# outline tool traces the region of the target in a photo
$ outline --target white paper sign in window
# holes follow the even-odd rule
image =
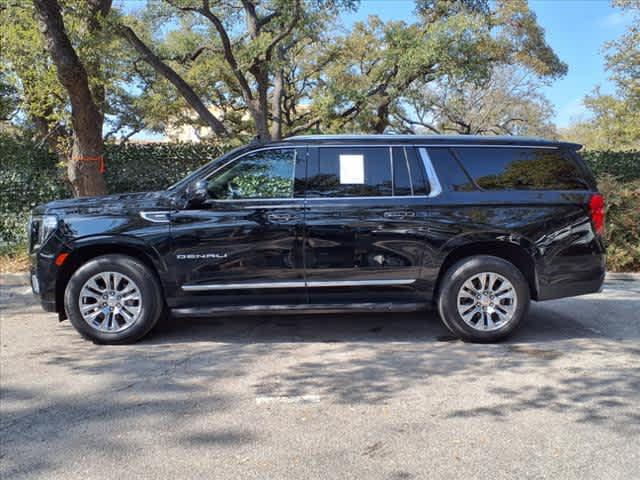
[[[353,154],[342,154],[339,156],[340,166],[340,184],[364,184],[365,179],[364,170],[364,159],[363,155]]]

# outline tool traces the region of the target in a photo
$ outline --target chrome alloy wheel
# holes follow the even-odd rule
[[[517,306],[517,295],[514,287],[510,281],[500,274],[489,272],[481,272],[466,280],[458,292],[457,303],[458,312],[466,324],[477,331],[492,331],[501,328],[512,320]]]
[[[79,307],[82,317],[92,328],[105,333],[118,333],[130,327],[139,319],[142,309],[142,297],[139,287],[126,275],[116,272],[102,272],[91,277],[82,287],[79,298]]]

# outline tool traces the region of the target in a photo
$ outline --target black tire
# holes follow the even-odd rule
[[[92,259],[80,267],[71,277],[66,288],[64,298],[64,304],[67,315],[74,327],[81,336],[98,344],[120,344],[133,343],[147,334],[157,323],[164,308],[164,302],[158,280],[150,269],[136,258],[119,254],[109,254]],[[88,280],[95,275],[102,272],[115,272],[128,276],[138,287],[141,294],[141,307],[140,314],[136,321],[124,330],[119,332],[103,332],[93,327],[83,319],[80,309],[79,301],[81,289]]]
[[[482,343],[496,342],[509,336],[520,324],[528,311],[530,300],[530,292],[528,283],[520,270],[509,262],[501,258],[487,255],[479,255],[466,258],[461,260],[449,268],[443,277],[437,301],[438,310],[441,318],[446,327],[456,336],[464,341]],[[513,286],[517,299],[515,308],[511,319],[495,330],[482,331],[467,324],[458,310],[458,294],[464,283],[478,274],[484,272],[496,273],[507,279]]]

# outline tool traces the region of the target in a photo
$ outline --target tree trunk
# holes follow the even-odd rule
[[[253,68],[251,72],[256,81],[257,98],[254,97],[249,103],[250,109],[255,126],[259,142],[266,142],[271,140],[271,133],[269,129],[268,120],[269,111],[268,104],[268,96],[269,78],[264,65],[260,65]]]
[[[374,123],[372,127],[373,132],[377,134],[383,134],[389,125],[389,101],[385,100],[378,107],[376,113],[377,114]]]
[[[106,193],[104,180],[100,169],[103,152],[103,140],[102,135],[103,117],[92,96],[86,70],[77,55],[67,35],[59,5],[56,0],[32,0],[41,24],[46,46],[56,66],[58,78],[67,91],[71,102],[71,112],[74,140],[70,159],[68,163],[68,172],[70,181],[76,196],[98,195]]]
[[[279,67],[275,74],[273,91],[272,93],[271,106],[272,122],[270,131],[272,140],[280,140],[282,137],[282,128],[283,122],[282,113],[282,99],[284,88],[284,71]]]

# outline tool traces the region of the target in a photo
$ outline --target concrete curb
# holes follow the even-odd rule
[[[632,280],[640,281],[640,273],[624,272],[612,272],[606,274],[606,280],[611,280],[634,281]]]
[[[4,273],[0,273],[0,285],[5,286],[14,286],[29,285],[30,281],[29,274],[25,272],[12,272],[6,273],[2,272]]]
[[[30,281],[29,274],[25,272],[10,272],[8,273],[0,273],[0,285],[5,286],[12,286],[29,285]],[[613,273],[607,273],[606,278],[607,281],[640,281],[640,273]]]

